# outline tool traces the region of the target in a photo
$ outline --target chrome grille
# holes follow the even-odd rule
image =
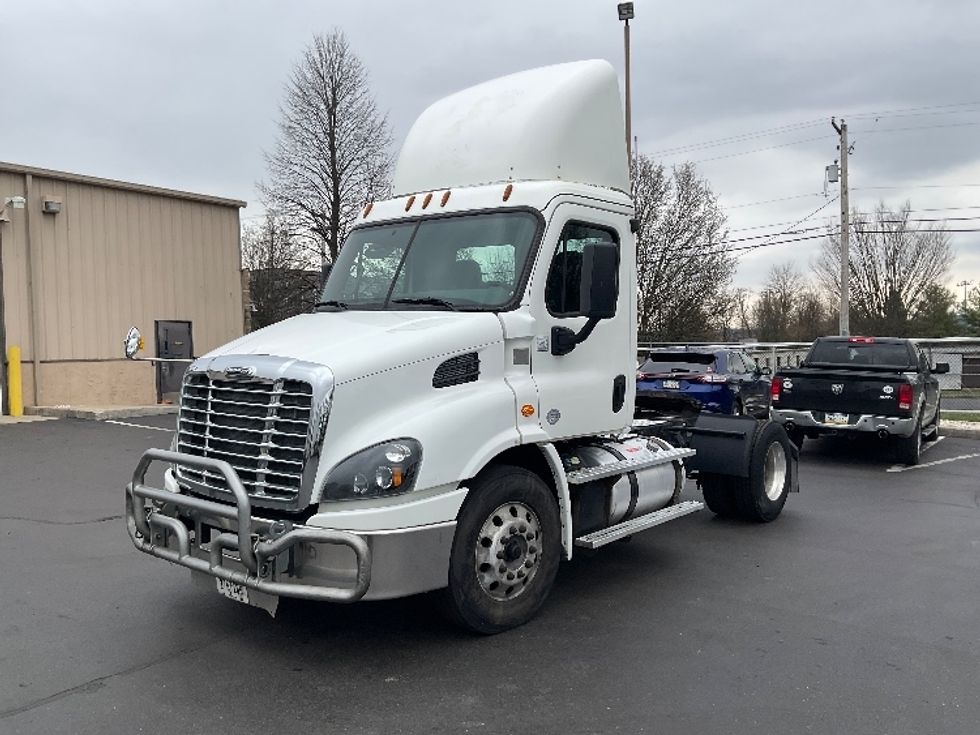
[[[182,387],[177,439],[179,452],[226,461],[236,470],[248,494],[259,504],[282,507],[295,507],[301,495],[306,467],[313,400],[313,388],[309,382],[295,379],[254,377],[232,378],[211,372],[188,372]],[[179,467],[177,477],[211,494],[230,494],[221,475],[205,470]]]

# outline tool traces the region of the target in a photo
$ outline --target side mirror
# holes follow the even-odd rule
[[[138,328],[133,325],[128,332],[124,340],[124,350],[126,359],[135,359],[137,353],[144,348],[144,341]]]
[[[950,367],[949,363],[943,362],[938,362],[933,369],[932,372],[936,374],[945,374],[950,372]]]
[[[759,373],[764,376],[771,376],[772,374],[772,370],[770,367],[766,366],[765,367],[759,368]]]
[[[619,249],[615,243],[610,242],[586,243],[582,255],[582,275],[580,297],[580,313],[592,321],[615,317],[618,295]]]

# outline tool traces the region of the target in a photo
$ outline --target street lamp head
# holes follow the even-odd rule
[[[619,3],[617,6],[619,18],[620,20],[627,21],[634,18],[634,2],[627,2],[625,3]]]

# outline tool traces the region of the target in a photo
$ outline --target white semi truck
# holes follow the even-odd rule
[[[680,499],[686,477],[696,476],[712,511],[758,521],[774,520],[797,481],[796,450],[778,425],[749,418],[700,416],[693,420],[634,420],[637,321],[634,219],[617,77],[606,61],[585,61],[531,70],[481,84],[434,103],[416,120],[399,155],[392,199],[367,204],[341,250],[315,310],[247,335],[193,361],[183,379],[177,431],[171,451],[146,451],[126,489],[127,527],[138,550],[190,568],[197,580],[233,599],[274,611],[280,597],[339,602],[392,598],[436,590],[449,616],[472,630],[490,634],[524,623],[540,610],[562,560],[701,509],[701,501]],[[153,461],[166,464],[162,488],[146,484],[146,471]],[[126,347],[132,357],[139,334]]]

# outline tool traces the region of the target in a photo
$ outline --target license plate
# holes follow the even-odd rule
[[[849,423],[849,415],[842,413],[826,413],[826,424],[845,425]]]
[[[249,603],[247,588],[244,585],[219,578],[220,579],[216,579],[217,591],[222,595],[228,598],[245,604]]]
[[[680,382],[676,380],[664,380],[662,384],[664,389],[680,389]]]

